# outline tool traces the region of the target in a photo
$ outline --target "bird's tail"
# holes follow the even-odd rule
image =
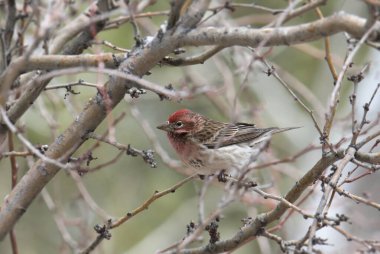
[[[250,144],[250,146],[254,146],[258,144],[259,143],[265,142],[269,142],[269,141],[273,135],[274,134],[275,134],[290,130],[299,128],[301,127],[293,127],[283,128],[274,127],[270,128],[262,129],[263,131],[262,135],[261,135],[253,140]]]
[[[275,134],[291,130],[300,128],[302,127],[288,127],[286,128],[274,128],[272,132],[271,133],[271,134]]]

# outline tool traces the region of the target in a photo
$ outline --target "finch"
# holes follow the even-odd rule
[[[182,109],[177,111],[170,115],[167,122],[156,127],[159,129],[167,132],[167,136],[171,144],[182,161],[187,165],[194,169],[194,172],[203,175],[213,174],[224,171],[231,172],[234,170],[241,171],[252,162],[252,158],[259,153],[260,142],[261,143],[269,140],[273,134],[297,128],[299,127],[283,128],[272,127],[268,128],[257,128],[254,124],[242,123],[225,123],[216,121],[199,114],[186,109]]]

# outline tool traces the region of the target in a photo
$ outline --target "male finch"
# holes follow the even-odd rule
[[[260,152],[259,144],[270,139],[273,134],[289,130],[295,128],[279,128],[275,127],[267,128],[256,128],[254,124],[240,123],[224,123],[212,120],[204,116],[186,109],[182,109],[171,114],[167,122],[156,128],[166,131],[170,142],[183,162],[188,165],[194,168],[195,172],[203,175],[216,173],[223,170],[231,171],[234,170],[241,170],[248,166],[248,164],[252,162],[252,158]]]

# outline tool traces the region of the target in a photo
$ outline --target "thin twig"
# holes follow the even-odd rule
[[[110,228],[115,228],[121,225],[136,215],[145,210],[149,208],[150,205],[156,200],[168,194],[173,193],[179,188],[185,184],[186,183],[192,180],[197,177],[198,177],[198,173],[193,175],[186,178],[169,188],[163,191],[159,192],[160,191],[155,191],[155,193],[141,205],[135,209],[130,212],[129,212],[124,216],[118,219],[113,222]]]
[[[57,228],[61,235],[65,243],[75,252],[78,250],[78,244],[71,236],[65,224],[63,216],[59,213],[58,209],[53,199],[45,187],[41,192],[42,197],[45,203],[49,210],[53,213],[53,217],[55,222],[57,226]]]
[[[262,57],[261,61],[265,64],[268,69],[268,75],[272,75],[284,86],[294,99],[295,100],[304,108],[310,116],[313,122],[315,127],[320,135],[320,139],[323,140],[324,136],[323,132],[319,126],[317,121],[312,110],[301,100],[289,86],[278,74],[276,70],[264,59]],[[329,147],[330,145],[332,153],[334,151],[331,144],[329,144]]]
[[[336,186],[339,179],[341,175],[343,170],[349,162],[350,160],[354,158],[355,153],[355,149],[351,147],[349,147],[346,154],[339,164],[336,168],[334,173],[330,181],[330,182],[332,186]],[[329,185],[327,186],[326,186],[319,204],[315,214],[317,215],[315,216],[323,216],[327,213],[326,206],[330,195],[333,190],[333,188]],[[317,229],[318,220],[314,219],[313,223],[310,230],[309,238],[308,251],[311,252],[313,247],[313,243],[312,239],[315,235],[315,233]]]
[[[354,126],[353,127],[353,136],[351,141],[351,145],[356,145],[357,138],[358,138],[361,133],[361,132],[363,129],[364,125],[369,123],[366,117],[370,109],[371,104],[380,86],[380,83],[379,83],[372,94],[372,95],[368,103],[365,103],[364,107],[363,105],[363,114],[361,122],[359,126],[358,127]]]
[[[168,194],[173,193],[184,184],[199,176],[196,174],[193,175],[186,178],[169,188],[163,191],[159,192],[160,191],[155,191],[153,195],[149,198],[142,204],[141,205],[130,212],[127,213],[123,216],[113,221],[111,220],[105,225],[103,226],[104,228],[103,232],[118,227],[126,222],[138,214],[148,209],[151,204],[160,198]],[[81,253],[88,253],[92,250],[98,245],[99,245],[104,238],[99,234],[97,237],[88,247],[84,249]]]
[[[340,195],[342,195],[353,200],[354,201],[358,203],[362,203],[380,210],[380,204],[361,197],[353,194],[337,186],[335,186],[324,177],[321,180],[323,181],[330,186]]]
[[[328,113],[327,111],[325,124],[323,129],[323,133],[325,137],[326,143],[324,144],[329,144],[329,137],[336,111],[340,94],[340,92],[344,75],[351,64],[354,57],[359,49],[363,44],[369,37],[376,27],[376,22],[366,32],[361,38],[354,48],[349,54],[346,59],[344,63],[341,71],[338,76],[336,83],[331,95],[330,99]],[[325,152],[325,145],[323,148]]]
[[[0,111],[4,122],[12,133],[16,135],[21,142],[32,152],[43,161],[49,163],[53,164],[61,168],[68,168],[71,166],[68,164],[64,164],[60,162],[57,160],[47,157],[43,154],[30,143],[30,141],[25,138],[17,129],[12,123],[9,119],[5,110],[3,107],[0,107]]]
[[[128,155],[135,156],[139,155],[143,160],[153,168],[157,167],[157,164],[153,156],[153,150],[149,149],[145,150],[141,150],[131,147],[131,145],[125,145],[115,141],[113,141],[107,138],[105,138],[100,135],[98,135],[94,133],[90,133],[86,136],[89,138],[104,142],[126,152],[127,154]]]
[[[175,58],[167,56],[163,58],[162,63],[165,64],[175,66],[185,66],[198,64],[202,64],[207,60],[225,48],[221,46],[216,46],[198,55],[181,58]]]
[[[325,47],[325,59],[327,63],[333,78],[334,82],[335,83],[338,77],[337,73],[332,60],[330,44],[330,39],[329,37],[325,37],[324,39]],[[322,19],[324,18],[323,14],[319,7],[316,7],[315,10],[319,18]]]
[[[113,217],[111,216],[103,209],[96,203],[88,191],[82,180],[80,176],[77,172],[73,170],[69,170],[70,175],[74,181],[83,199],[90,208],[105,221],[106,221]]]
[[[83,86],[92,87],[97,89],[101,87],[101,85],[93,84],[95,83],[86,82],[82,80],[78,80],[80,81],[64,84],[60,84],[47,86],[44,90],[51,90],[63,88],[67,88],[73,86]]]

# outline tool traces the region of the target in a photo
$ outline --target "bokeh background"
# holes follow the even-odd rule
[[[118,143],[129,144],[138,149],[152,149],[153,145],[141,125],[141,121],[147,123],[154,132],[155,138],[173,160],[178,160],[164,134],[154,127],[167,120],[168,115],[178,109],[187,108],[217,120],[254,122],[261,127],[277,126],[281,127],[298,126],[303,128],[275,136],[268,150],[260,158],[260,163],[290,156],[303,149],[310,144],[319,144],[318,135],[309,116],[275,78],[264,73],[266,67],[259,63],[251,64],[252,52],[248,48],[234,47],[224,50],[201,65],[185,67],[156,66],[145,78],[163,86],[170,84],[176,89],[193,89],[199,87],[208,87],[209,93],[200,93],[179,102],[165,100],[161,101],[157,95],[149,92],[137,99],[127,98],[112,111],[110,119],[126,114],[114,129]],[[187,223],[198,220],[198,194],[203,182],[195,179],[175,192],[156,201],[148,209],[113,231],[110,241],[103,241],[94,253],[153,253],[178,241],[185,236]],[[84,174],[82,180],[88,191],[99,206],[113,216],[118,218],[140,205],[156,190],[164,190],[186,177],[171,168],[156,155],[157,168],[152,168],[139,157],[132,157],[124,154],[114,163],[95,172]],[[312,43],[271,48],[266,58],[276,65],[276,69],[289,84],[302,87],[315,97],[314,108],[316,112],[323,112],[333,87],[332,77],[324,58],[323,39]],[[25,131],[25,135],[35,145],[49,144],[70,125],[89,99],[97,93],[92,87],[75,87],[78,95],[69,94],[65,99],[65,89],[46,91],[18,123]],[[79,193],[77,185],[66,171],[62,170],[45,188],[55,202],[57,214],[63,218],[73,238],[84,248],[96,235],[92,226],[104,223],[88,206]],[[70,249],[64,245],[54,219],[55,218],[40,195],[29,208],[15,228],[20,253],[71,253]],[[256,170],[254,175],[259,183],[273,185],[266,191],[282,195],[320,158],[320,150],[315,150],[288,164],[282,164]],[[378,212],[339,197],[334,203],[335,212],[348,214],[360,222],[360,227],[348,228],[364,238],[380,239]],[[221,240],[230,237],[243,225],[241,219],[267,210],[273,206],[274,202],[265,202],[258,196],[253,205],[236,201],[224,211],[220,224]],[[224,9],[221,14],[210,19],[210,25],[247,25],[259,28],[277,17],[259,10],[237,7],[234,13]],[[368,75],[360,85],[358,95],[358,105],[363,105],[379,81],[379,54],[373,49],[363,47],[355,59],[354,71],[366,63],[371,63]],[[131,49],[134,44],[132,26],[128,22],[115,29],[99,33],[97,40],[106,40],[120,47]],[[368,16],[366,6],[361,1],[347,0],[330,1],[321,9],[325,16],[341,10],[364,17]],[[330,245],[322,248],[327,253],[350,253],[355,243],[349,242],[331,230],[321,230],[318,235],[329,240]],[[281,230],[280,235],[287,239],[300,238],[310,223],[296,214]],[[280,253],[277,244],[259,237],[257,241],[253,241],[234,253]],[[379,200],[378,174],[356,183],[349,188],[356,193],[370,193],[372,199]],[[346,38],[343,33],[331,37],[331,49],[337,69],[340,70],[347,48]],[[10,159],[3,158],[0,162],[0,191],[3,201],[11,188]],[[153,36],[166,19],[166,15],[138,20],[142,36]],[[53,80],[51,84],[61,84],[83,80],[100,84],[107,80],[107,75],[82,74],[61,77]],[[97,159],[91,162],[90,169],[115,157],[119,151],[110,145],[103,144],[92,153]],[[211,185],[206,194],[206,215],[214,210],[223,195],[223,188],[219,185]],[[352,90],[351,84],[347,82],[344,86],[337,118],[343,119],[350,111],[349,96]],[[336,141],[349,132],[351,127],[345,122],[338,121],[331,140]],[[319,19],[313,11],[286,23],[292,25]],[[254,1],[259,5],[280,9],[287,7],[287,1]],[[148,11],[169,10],[169,1],[157,1]],[[25,158],[17,158],[20,178],[30,167]],[[317,187],[313,198],[301,206],[306,210],[315,208],[319,196]],[[94,44],[86,53],[113,52],[109,48]],[[73,155],[79,157],[96,142],[90,139]],[[0,243],[0,253],[11,253],[9,237]],[[374,104],[369,119],[379,113],[379,99]],[[83,9],[91,2],[80,1],[72,3],[76,8]],[[201,52],[204,48],[188,48],[185,54],[190,55]],[[102,134],[108,127],[107,120],[94,133]],[[52,130],[47,121],[57,122],[57,130]],[[23,150],[22,145],[16,140],[16,150]],[[323,118],[322,113],[318,119],[322,124]],[[41,1],[41,5],[47,5],[48,1]],[[244,4],[252,1],[237,1]],[[204,244],[209,238],[204,235]]]

